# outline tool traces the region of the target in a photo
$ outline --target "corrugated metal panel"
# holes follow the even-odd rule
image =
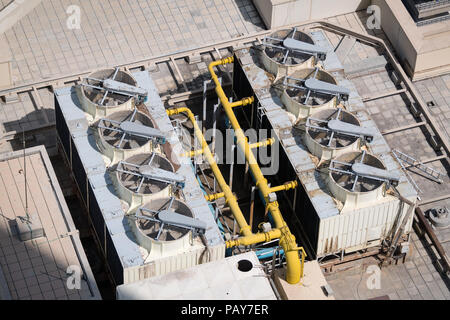
[[[386,201],[373,206],[357,210],[348,214],[340,215],[321,220],[319,232],[317,255],[322,256],[332,253],[336,253],[346,249],[347,252],[366,248],[374,245],[372,242],[377,240],[384,239],[389,233],[399,213],[400,200],[390,196],[390,201]],[[405,227],[405,233],[409,233],[411,230],[413,214]],[[400,222],[410,207],[406,204],[401,212]],[[414,201],[414,197],[408,200]]]
[[[164,258],[153,261],[141,266],[126,268],[124,271],[124,283],[126,284],[145,279],[150,277],[162,275],[179,270],[189,268],[202,263],[223,259],[225,255],[225,248],[223,245],[209,246],[210,258],[206,261],[205,252],[205,248],[188,252],[174,256]]]

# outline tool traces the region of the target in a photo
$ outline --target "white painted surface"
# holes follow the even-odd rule
[[[199,300],[206,299],[229,300],[275,300],[276,298],[268,279],[262,269],[258,259],[253,251],[216,261],[195,266],[191,268],[178,271],[126,285],[117,286],[117,299],[122,300],[129,300],[188,299]],[[239,271],[237,266],[239,261],[243,259],[250,260],[254,267],[248,272]]]

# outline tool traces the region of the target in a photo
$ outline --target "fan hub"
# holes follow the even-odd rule
[[[119,126],[122,131],[127,134],[145,138],[153,139],[157,139],[164,142],[161,143],[165,143],[165,136],[160,130],[134,122],[130,121],[123,121],[125,122],[121,122]]]
[[[350,92],[347,88],[329,83],[324,81],[319,80],[315,78],[308,78],[304,83],[305,87],[312,91],[314,91],[320,93],[334,95],[338,95],[344,98],[344,99],[348,99]]]
[[[110,91],[120,94],[135,96],[147,96],[148,94],[147,90],[146,90],[142,88],[130,85],[123,82],[118,81],[111,79],[106,79],[102,81],[103,85],[104,88]]]
[[[372,178],[384,180],[394,185],[397,185],[400,179],[398,175],[390,172],[386,170],[381,169],[361,163],[353,163],[351,166],[352,171],[356,174],[360,176],[368,178]]]
[[[333,120],[328,121],[327,126],[329,129],[335,132],[352,135],[359,136],[363,136],[366,140],[370,141],[372,140],[374,135],[372,130],[370,128],[366,128],[339,120],[335,119],[331,119]]]
[[[283,45],[286,49],[294,51],[298,51],[312,54],[325,55],[327,54],[326,50],[319,46],[305,42],[294,39],[290,37],[287,38],[283,40]]]
[[[185,178],[185,177],[179,174],[175,173],[165,170],[149,165],[144,165],[139,167],[139,172],[143,177],[163,182],[167,182],[171,184],[175,184],[180,185],[184,188]]]
[[[162,210],[158,213],[158,217],[161,222],[165,224],[172,225],[184,228],[190,229],[194,229],[200,233],[204,233],[206,229],[206,223],[198,219],[186,216],[178,213],[173,210]]]

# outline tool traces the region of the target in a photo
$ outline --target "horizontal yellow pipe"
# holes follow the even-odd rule
[[[213,201],[218,199],[221,198],[225,197],[225,194],[222,192],[220,193],[205,195],[205,199],[208,201]]]
[[[275,140],[276,139],[272,138],[267,139],[267,140],[255,143],[249,145],[251,149],[262,147],[264,147],[272,145],[275,141]]]
[[[234,103],[230,103],[222,88],[214,69],[215,66],[233,63],[233,57],[229,57],[221,60],[211,62],[209,65],[209,71],[215,84],[215,90],[219,98],[231,124],[234,130],[238,146],[244,153],[250,169],[256,182],[256,187],[258,187],[265,200],[267,207],[271,214],[277,228],[280,232],[280,245],[284,248],[287,264],[287,270],[286,279],[288,283],[294,284],[300,281],[302,269],[297,247],[295,237],[290,231],[280,212],[278,202],[269,202],[269,194],[272,192],[251,150],[244,133],[233,111],[233,107],[251,103],[255,100],[253,97],[244,99]]]
[[[293,181],[286,183],[286,184],[275,187],[270,188],[270,191],[273,192],[285,191],[296,188],[298,185],[297,181]]]
[[[268,232],[264,233],[258,233],[247,236],[241,237],[237,239],[227,241],[226,244],[227,248],[231,248],[237,246],[249,246],[258,243],[268,242],[274,239],[278,239],[281,235],[281,231],[278,229],[273,229]]]
[[[224,196],[229,207],[240,228],[240,233],[246,236],[252,235],[251,229],[246,221],[242,212],[238,205],[237,199],[226,182],[205,139],[203,135],[201,130],[198,125],[194,115],[191,110],[185,107],[181,107],[181,108],[165,110],[169,117],[180,113],[186,113],[194,128],[194,133],[198,140],[200,141],[203,154],[211,169],[220,187],[224,194]]]
[[[182,156],[189,157],[193,157],[198,155],[203,154],[204,150],[200,149],[197,150],[189,151],[182,154]]]

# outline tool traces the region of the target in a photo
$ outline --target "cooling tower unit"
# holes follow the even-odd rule
[[[325,60],[327,52],[315,44],[311,37],[307,34],[299,31],[295,28],[292,29],[286,29],[275,32],[270,35],[265,37],[263,43],[262,58],[262,62],[267,71],[274,75],[278,78],[292,74],[294,71],[305,68],[311,68],[320,60]]]
[[[374,135],[373,130],[361,127],[360,121],[352,114],[340,108],[335,109],[326,109],[319,111],[307,119],[306,124],[304,140],[306,145],[311,153],[320,159],[320,161],[325,161],[345,153],[353,151],[359,151],[361,141],[361,137],[365,141],[369,143],[373,140]]]
[[[78,92],[83,109],[95,119],[99,117],[106,117],[115,112],[126,110],[132,110],[136,104],[140,102],[143,97],[147,96],[147,91],[141,88],[137,87],[137,82],[132,75],[127,72],[117,69],[106,69],[97,71],[92,73],[86,78],[82,82]]]
[[[350,93],[349,89],[337,85],[337,80],[330,74],[317,67],[315,68],[308,68],[295,71],[291,76],[288,76],[283,79],[283,90],[281,94],[281,99],[287,110],[293,114],[297,119],[297,123],[320,110],[334,107],[340,104],[341,100],[347,101]]]
[[[160,152],[159,144],[165,144],[165,137],[159,130],[154,128],[154,123],[148,116],[140,112],[135,107],[134,111],[120,111],[110,115],[106,118],[101,118],[97,124],[98,144],[99,150],[111,160],[110,164],[114,164],[131,156],[136,154],[155,151]]]
[[[148,258],[155,258],[163,256],[171,256],[188,251],[189,247],[193,244],[193,238],[199,234],[204,234],[207,225],[202,221],[194,218],[193,212],[189,206],[180,200],[171,197],[167,198],[153,200],[137,210],[135,215],[135,219],[130,219],[131,226],[138,242],[142,247],[148,251]]]
[[[339,72],[331,74],[324,71],[321,67],[298,70],[274,83],[270,74],[258,63],[261,56],[260,51],[243,48],[234,51],[233,90],[235,100],[251,96],[255,99],[254,105],[243,109],[253,128],[270,130],[280,144],[277,161],[276,175],[266,177],[272,185],[297,178],[298,188],[277,194],[280,208],[290,229],[307,252],[309,258],[313,259],[340,254],[345,254],[374,247],[379,247],[392,233],[408,212],[410,206],[386,191],[392,184],[402,197],[413,203],[417,202],[417,193],[402,171],[400,166],[391,155],[389,146],[365,108],[363,99],[352,82]],[[340,70],[342,64],[322,30],[315,30],[310,33],[315,42],[326,48],[330,57],[322,65],[328,70]],[[413,215],[409,215],[402,236],[407,236],[412,230]]]
[[[360,207],[364,207],[383,198],[385,193],[387,184],[396,186],[401,178],[395,173],[390,173],[379,159],[373,155],[369,154],[365,151],[360,152],[352,152],[344,154],[331,161],[329,169],[329,181],[328,185],[333,195],[345,205],[341,212]]]
[[[161,154],[154,152],[134,155],[124,161],[120,161],[112,175],[116,183],[116,189],[121,199],[127,202],[129,206],[128,211],[132,211],[138,207],[157,199],[166,198],[171,196],[177,188],[183,188],[185,181],[184,176],[175,173],[175,170],[171,162]]]

